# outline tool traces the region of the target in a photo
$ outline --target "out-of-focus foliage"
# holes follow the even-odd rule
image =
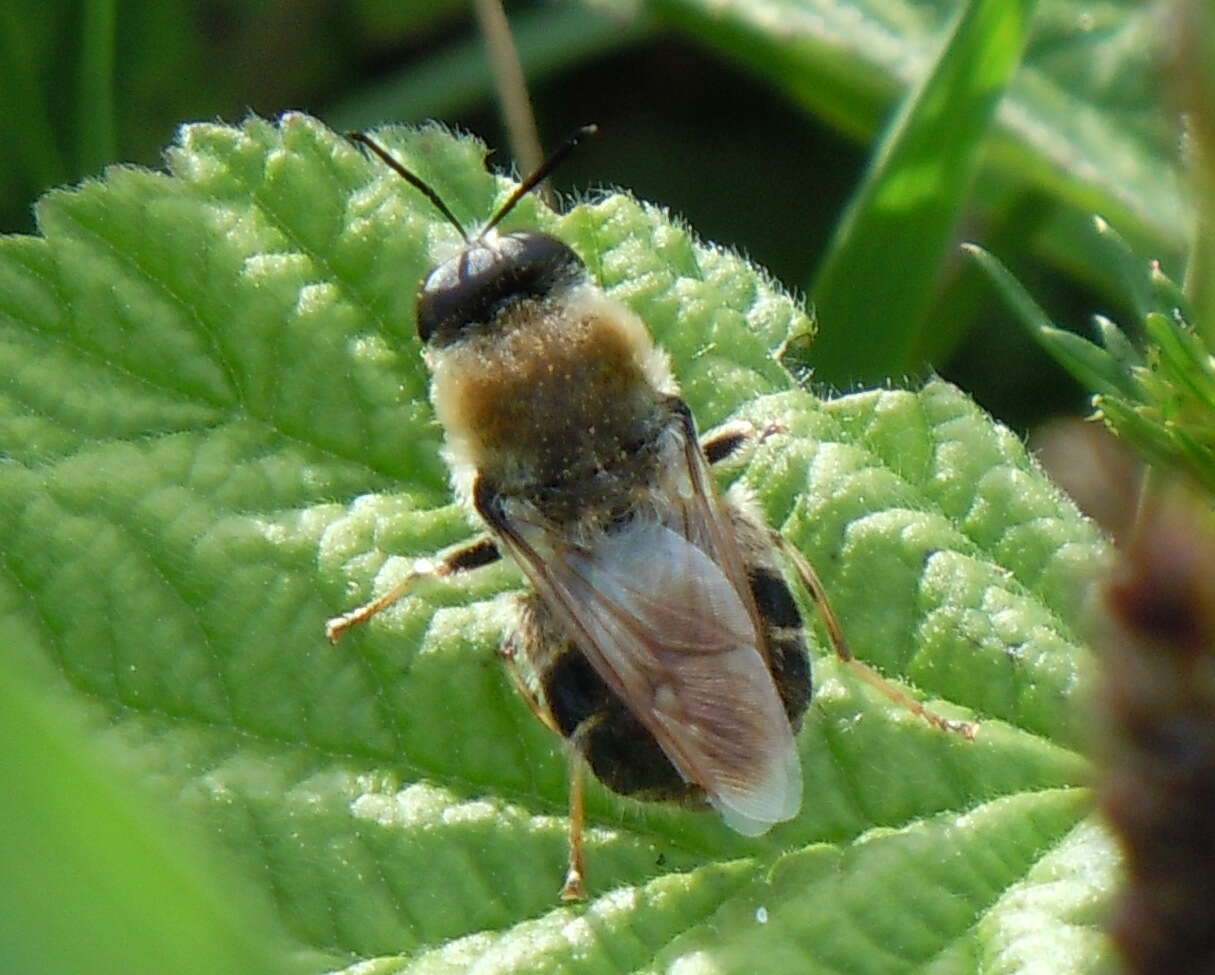
[[[545,134],[551,142],[588,119],[602,123],[604,138],[558,177],[563,187],[618,184],[671,207],[711,238],[741,248],[793,288],[808,288],[862,171],[865,143],[881,132],[903,98],[927,78],[962,4],[956,0],[730,0],[600,0],[590,4],[516,0],[508,5]],[[176,0],[167,4],[13,0],[0,16],[0,150],[7,178],[0,190],[0,226],[29,230],[32,201],[43,188],[96,174],[102,164],[121,159],[154,165],[179,121],[306,109],[341,129],[436,118],[470,127],[507,158],[492,107],[491,81],[470,11],[454,0],[415,3]],[[1093,305],[1092,287],[1108,297],[1119,293],[1085,228],[1089,213],[1102,212],[1132,241],[1173,269],[1186,242],[1186,195],[1175,164],[1178,125],[1158,75],[1170,5],[1123,0],[1043,0],[1029,23],[1025,57],[990,134],[951,114],[954,138],[983,141],[982,165],[969,197],[964,178],[944,180],[966,230],[1009,258],[1057,317]],[[1020,427],[1078,399],[1076,392],[985,298],[976,278],[954,260],[947,218],[917,259],[928,274],[889,267],[892,283],[872,295],[861,336],[850,323],[831,342],[861,358],[841,362],[820,377],[846,388],[858,377],[882,374],[862,357],[865,346],[881,349],[886,328],[902,332],[903,361],[885,360],[896,374],[936,369],[966,385],[978,400]],[[982,42],[1009,51],[1021,43],[1013,35]],[[924,174],[894,174],[905,189]]]
[[[1093,319],[1100,342],[1093,342],[1055,326],[1025,290],[993,256],[977,248],[971,249],[1041,344],[1082,383],[1094,392],[1093,405],[1098,416],[1149,461],[1165,470],[1180,470],[1215,494],[1215,359],[1194,324],[1186,297],[1157,265],[1139,261],[1104,221],[1098,221],[1097,232],[1107,243],[1111,258],[1123,271],[1123,279],[1140,314],[1138,343],[1129,338],[1126,330],[1100,314]]]

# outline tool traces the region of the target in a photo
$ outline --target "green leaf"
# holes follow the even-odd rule
[[[1099,315],[1094,319],[1105,349],[1055,325],[1016,279],[995,257],[975,245],[964,245],[1040,345],[1092,392],[1097,411],[1115,433],[1127,439],[1145,458],[1163,466],[1182,470],[1215,491],[1215,367],[1203,339],[1188,325],[1186,296],[1156,265],[1137,260],[1127,244],[1100,219],[1096,228],[1112,259],[1125,269],[1124,278],[1133,303],[1141,312],[1145,350],[1141,355],[1114,323]]]
[[[39,204],[41,236],[0,240],[0,506],[0,636],[53,702],[71,701],[184,824],[210,836],[247,894],[275,907],[279,926],[317,970],[457,972],[479,960],[498,971],[752,971],[762,949],[765,972],[968,970],[1024,941],[1018,897],[1033,901],[1037,945],[1074,945],[1081,923],[1093,949],[1056,970],[1094,972],[1106,954],[1093,920],[1073,908],[1104,899],[1111,855],[1091,831],[1083,701],[1091,661],[1080,631],[1083,589],[1107,554],[1104,542],[1032,465],[1021,443],[945,382],[820,401],[796,385],[775,354],[810,325],[799,307],[739,257],[700,243],[660,211],[615,194],[556,216],[529,198],[507,221],[561,234],[609,294],[638,311],[667,350],[702,430],[739,416],[784,429],[723,470],[818,567],[857,654],[945,712],[982,721],[977,742],[940,733],[850,677],[812,627],[816,696],[798,741],[808,786],[801,816],[758,839],[733,834],[714,814],[619,799],[593,784],[588,799],[589,904],[557,904],[565,854],[565,759],[559,742],[534,720],[495,660],[504,618],[521,576],[506,563],[426,585],[333,648],[323,639],[323,621],[395,581],[413,558],[469,538],[478,529],[451,498],[413,323],[414,289],[427,268],[458,245],[456,234],[414,190],[311,119],[291,115],[278,124],[186,126],[163,174],[124,168]],[[379,133],[473,227],[512,185],[485,172],[480,145],[432,128]],[[1057,898],[1035,896],[1057,871]]]
[[[1097,394],[1133,395],[1133,383],[1130,379],[1128,361],[1130,353],[1122,333],[1111,323],[1101,322],[1098,327],[1106,344],[1116,351],[1105,349],[1075,334],[1054,326],[1046,313],[1001,262],[988,252],[973,244],[965,244],[962,248],[972,256],[992,281],[1008,304],[1017,314],[1029,332],[1050,355],[1082,383]]]
[[[5,164],[6,182],[21,187],[43,187],[63,178],[69,167],[57,144],[53,124],[54,116],[38,77],[39,57],[49,46],[43,37],[31,36],[40,27],[46,32],[49,19],[33,24],[17,2],[0,7],[0,64],[4,65],[5,83],[0,89],[0,105],[8,117],[22,120],[20,138],[15,130],[0,151]],[[35,190],[21,197],[26,204]]]
[[[1160,9],[1136,0],[1110,0],[1096,5],[1055,0],[1040,3],[1025,61],[1000,108],[987,162],[994,179],[981,196],[997,204],[1010,191],[1034,190],[1085,215],[1099,211],[1136,240],[1174,257],[1182,251],[1188,230],[1190,206],[1177,166],[1176,134],[1159,101],[1158,56],[1172,49],[1161,44]],[[892,103],[921,82],[934,65],[944,31],[963,0],[651,0],[645,4],[701,41],[721,49],[844,130],[865,137],[879,129]],[[1076,236],[1064,213],[1046,240],[1058,260],[1074,259]],[[598,0],[610,6],[629,6],[634,0]]]
[[[0,662],[0,753],[7,798],[0,810],[0,871],[7,880],[0,888],[0,957],[5,971],[71,975],[81,972],[171,972],[196,975],[303,971],[299,962],[288,963],[290,946],[266,933],[271,926],[266,903],[246,894],[235,875],[225,873],[217,859],[205,863],[195,837],[171,823],[163,808],[157,808],[75,721],[63,719],[73,710],[66,702],[39,699],[6,655]]]
[[[1203,0],[1179,0],[1173,12],[1172,24],[1179,52],[1175,69],[1177,87],[1181,89],[1187,128],[1187,160],[1195,198],[1192,234],[1185,272],[1185,289],[1196,314],[1191,319],[1208,348],[1215,348],[1215,179],[1212,162],[1215,158],[1215,10]]]
[[[939,342],[927,330],[926,312],[936,284],[937,270],[953,239],[955,223],[966,200],[996,106],[1020,60],[1035,5],[1034,0],[971,0],[963,7],[931,72],[908,98],[883,139],[815,277],[810,293],[822,328],[811,357],[817,379],[833,383],[870,382],[923,369]]]
[[[78,146],[78,172],[88,172],[114,158],[117,146],[117,123],[114,93],[115,64],[116,0],[92,0],[86,4],[80,28],[82,54],[79,72],[77,103],[80,107]]]

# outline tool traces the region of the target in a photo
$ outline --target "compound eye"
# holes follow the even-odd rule
[[[534,232],[518,232],[475,241],[452,258],[436,267],[427,277],[420,288],[417,303],[417,328],[423,342],[445,345],[455,341],[466,331],[491,325],[503,309],[519,301],[547,298],[582,275],[585,266],[571,248],[551,235]]]

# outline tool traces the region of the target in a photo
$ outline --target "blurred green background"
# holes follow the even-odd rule
[[[587,4],[530,0],[508,4],[546,146],[577,125],[596,120],[603,135],[564,167],[555,182],[566,193],[618,185],[683,217],[703,238],[742,251],[793,291],[814,296],[814,275],[884,126],[930,66],[958,5],[950,0],[860,0],[853,4],[663,0]],[[3,62],[0,227],[21,233],[33,230],[32,203],[45,188],[97,175],[111,161],[155,166],[181,122],[305,110],[339,129],[437,118],[483,137],[500,167],[511,163],[472,9],[458,0],[323,2],[316,0],[97,2],[7,0],[0,17]],[[1168,49],[1167,5],[1109,1],[1038,3],[1022,67],[984,145],[973,192],[963,192],[955,240],[975,239],[999,254],[1060,323],[1079,324],[1094,310],[1124,318],[1117,282],[1102,279],[1103,261],[1086,258],[1088,216],[1099,210],[1148,255],[1175,265],[1185,240],[1184,209],[1173,158],[1179,132],[1161,75],[1160,52]],[[1024,334],[953,244],[942,251],[927,313],[934,337],[905,367],[865,369],[865,337],[847,340],[847,360],[816,376],[823,386],[845,390],[874,379],[909,380],[931,368],[960,384],[996,416],[1024,433],[1054,412],[1083,410],[1084,394]],[[874,328],[899,312],[876,307]]]

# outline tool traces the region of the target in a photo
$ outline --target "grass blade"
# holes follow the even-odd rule
[[[887,134],[832,243],[811,290],[821,329],[812,357],[817,378],[838,384],[877,380],[921,368],[926,312],[939,265],[951,242],[957,217],[966,197],[994,111],[1021,57],[1034,4],[1031,0],[973,0],[964,8],[935,66],[919,89],[909,98]]]

